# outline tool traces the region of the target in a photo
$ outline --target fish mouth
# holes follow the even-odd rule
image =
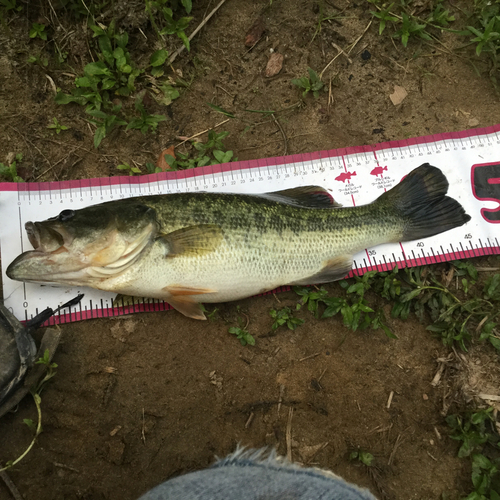
[[[39,251],[45,253],[51,253],[58,250],[65,245],[65,238],[61,232],[51,227],[38,222],[27,222],[25,225],[25,229],[29,240],[35,251]]]
[[[74,238],[62,227],[57,227],[41,222],[30,222],[25,223],[25,228],[27,236],[34,250],[24,252],[20,255],[7,267],[6,272],[7,276],[11,279],[21,281],[41,283],[51,283],[61,274],[61,270],[57,263],[62,257],[66,264],[70,277],[72,272],[79,271],[82,266],[76,259],[70,257],[68,247]]]

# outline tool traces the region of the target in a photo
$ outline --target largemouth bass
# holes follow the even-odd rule
[[[131,296],[162,299],[190,318],[205,319],[200,303],[233,301],[271,290],[282,285],[301,285],[325,283],[343,278],[351,270],[354,253],[379,244],[426,238],[465,224],[470,218],[458,202],[447,196],[448,180],[438,168],[425,164],[410,172],[401,182],[369,205],[340,208],[323,188],[312,186],[259,195],[208,193],[188,193],[138,197],[108,202],[78,210],[64,210],[56,217],[40,222],[27,222],[25,228],[34,250],[21,254],[8,267],[7,276],[14,280],[90,287]]]

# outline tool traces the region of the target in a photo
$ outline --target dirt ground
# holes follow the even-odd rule
[[[55,357],[59,370],[42,394],[43,432],[33,450],[8,474],[26,499],[131,500],[168,478],[208,466],[214,459],[232,452],[238,443],[251,447],[273,446],[286,455],[286,429],[291,424],[291,448],[293,461],[327,468],[387,499],[458,499],[471,487],[467,462],[456,458],[457,444],[449,438],[444,415],[464,399],[453,381],[454,369],[450,366],[437,388],[430,385],[438,366],[437,359],[449,353],[413,316],[406,321],[388,320],[398,339],[389,339],[380,331],[350,332],[339,319],[317,320],[305,310],[297,314],[307,322],[294,332],[281,328],[271,337],[270,308],[295,305],[299,298],[293,291],[222,305],[214,321],[198,322],[173,311],[63,325],[63,341]],[[317,36],[318,3],[304,0],[227,1],[192,41],[191,52],[182,54],[173,65],[191,84],[168,109],[157,105],[152,111],[169,116],[155,135],[117,129],[96,149],[81,105],[56,106],[48,75],[58,87],[68,90],[75,79],[67,73],[79,72],[90,59],[85,45],[89,34],[60,11],[56,21],[49,9],[29,6],[3,30],[0,41],[0,162],[11,152],[25,154],[18,173],[28,180],[58,180],[119,175],[116,164],[154,162],[162,149],[178,142],[177,136],[190,136],[213,126],[226,118],[206,105],[206,101],[238,114],[241,119],[230,120],[219,129],[230,131],[226,144],[242,160],[352,146],[497,124],[499,100],[487,76],[478,76],[470,62],[474,49],[450,52],[456,41],[446,34],[439,34],[440,43],[410,42],[407,50],[387,36],[380,37],[366,2],[325,2],[326,13],[343,13],[336,22],[324,22]],[[158,42],[138,2],[115,2],[109,8],[120,26],[130,32],[132,56],[146,59]],[[22,420],[35,417],[34,402],[27,397],[16,411],[0,421],[0,462],[22,454],[32,435]],[[26,59],[36,48],[53,57],[53,48],[27,36],[30,25],[41,20],[60,33],[66,29],[69,66],[26,64]],[[332,43],[344,47],[362,37],[348,58],[342,55],[324,72],[323,81],[331,85],[332,104],[327,91],[304,99],[290,80],[305,75],[309,66],[320,72],[337,53]],[[242,314],[249,318],[248,330],[258,339],[255,347],[243,347],[227,331]],[[243,44],[246,32],[261,15],[265,24],[265,35],[251,50]],[[284,55],[283,70],[271,78],[263,76],[271,48]],[[350,451],[367,450],[375,456],[374,468],[349,460]],[[217,2],[197,1],[191,26],[196,26]],[[275,110],[287,141],[272,118],[248,113],[244,109]],[[397,84],[409,93],[398,107],[389,100]],[[70,129],[55,136],[47,127],[54,116]],[[0,481],[0,499],[11,497]],[[484,260],[484,265],[499,265],[494,257]],[[181,41],[169,36],[172,51]]]

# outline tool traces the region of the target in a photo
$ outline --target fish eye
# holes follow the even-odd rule
[[[74,217],[75,213],[73,210],[67,209],[68,210],[63,210],[59,215],[58,217],[59,221],[64,222]]]

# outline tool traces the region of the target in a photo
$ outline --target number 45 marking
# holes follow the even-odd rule
[[[493,201],[499,205],[494,209],[481,208],[481,216],[489,223],[500,223],[500,161],[493,163],[477,164],[472,166],[471,171],[471,183],[474,197],[479,200],[486,201]]]

